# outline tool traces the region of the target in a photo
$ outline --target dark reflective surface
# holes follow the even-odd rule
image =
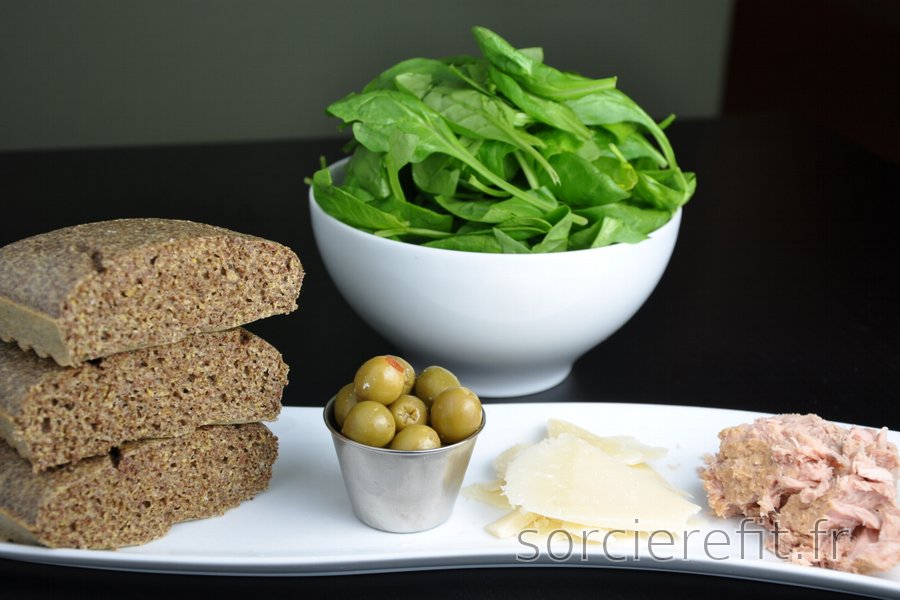
[[[900,299],[897,183],[898,168],[801,121],[750,119],[676,123],[669,131],[683,167],[698,172],[698,193],[686,208],[679,240],[668,270],[650,300],[622,330],[579,360],[571,376],[555,389],[511,401],[538,402],[558,401],[664,403],[782,412],[815,412],[829,419],[900,429],[900,328],[897,315]],[[315,170],[320,154],[332,160],[340,156],[340,139],[278,143],[0,154],[0,192],[5,215],[0,220],[0,244],[66,225],[119,217],[158,216],[203,221],[277,240],[297,250],[307,272],[297,312],[249,326],[281,350],[292,369],[284,404],[320,407],[347,380],[349,371],[373,354],[396,351],[361,321],[338,295],[318,257],[308,221],[306,177]],[[11,597],[189,595],[208,590],[212,593],[372,592],[377,599],[403,588],[427,586],[431,597],[448,598],[482,593],[489,598],[534,598],[555,596],[561,591],[578,596],[649,597],[661,588],[676,594],[722,592],[739,597],[772,594],[803,598],[822,594],[796,588],[684,575],[585,569],[493,569],[326,578],[262,580],[136,575],[44,567],[0,560],[0,576]]]

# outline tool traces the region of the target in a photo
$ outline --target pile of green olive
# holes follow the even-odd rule
[[[345,385],[337,392],[334,402],[334,419],[343,436],[362,444],[399,450],[428,450],[461,441],[476,432],[482,423],[482,408],[480,400],[474,392],[461,386],[455,375],[446,369],[438,366],[429,366],[417,375],[413,367],[404,359],[391,355],[378,355],[364,362],[355,373],[353,382]]]

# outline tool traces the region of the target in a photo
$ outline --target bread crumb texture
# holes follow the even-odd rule
[[[298,256],[286,246],[268,240],[209,225],[169,219],[124,219],[73,226],[24,239],[0,248],[0,339],[15,341],[43,356],[51,356],[61,365],[68,366],[138,348],[173,343],[195,333],[228,329],[267,317],[294,311],[304,275]]]
[[[262,423],[204,427],[184,436],[126,443],[107,455],[88,459],[41,473],[33,473],[30,464],[5,444],[0,444],[0,531],[19,532],[20,540],[55,547],[106,549],[142,544],[163,536],[176,522],[219,515],[267,488],[277,453],[277,439]]]
[[[227,331],[194,335],[174,344],[117,354],[72,368],[61,367],[52,361],[21,351],[10,343],[0,345],[0,434],[31,462],[35,471],[109,452],[111,448],[131,440],[182,435],[204,425],[244,423],[275,420],[280,411],[283,388],[287,383],[288,368],[275,348],[260,338],[238,327]]]

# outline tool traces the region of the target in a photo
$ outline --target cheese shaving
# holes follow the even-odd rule
[[[488,532],[498,537],[510,537],[528,529],[537,533],[563,530],[581,536],[585,532],[644,532],[667,531],[675,534],[687,530],[689,521],[701,508],[688,501],[685,494],[668,483],[647,461],[661,459],[665,453],[664,449],[647,446],[633,438],[625,436],[601,437],[565,421],[551,420],[548,424],[548,437],[536,444],[519,444],[502,453],[494,462],[497,480],[487,483],[476,484],[464,490],[467,496],[499,508],[505,508],[510,512],[486,527]]]

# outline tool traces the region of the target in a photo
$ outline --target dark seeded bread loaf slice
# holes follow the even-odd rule
[[[73,226],[25,239],[0,248],[0,340],[15,340],[23,348],[32,348],[41,356],[50,356],[61,365],[69,366],[115,353],[175,342],[194,333],[227,329],[295,309],[303,275],[299,258],[289,248],[274,242],[199,223],[161,219],[125,219]]]
[[[263,424],[250,424],[206,427],[181,437],[127,443],[110,455],[88,459],[38,474],[33,473],[29,464],[5,444],[0,443],[0,535],[12,541],[58,547],[87,548],[115,548],[145,543],[164,535],[174,523],[219,515],[267,488],[277,453],[277,439]]]
[[[283,389],[287,382],[288,367],[274,347],[243,329],[238,328],[221,332],[198,334],[176,343],[117,354],[72,368],[61,367],[54,362],[22,351],[11,344],[0,343],[0,435],[32,463],[35,471],[107,452],[126,441],[186,434],[202,425],[243,423],[274,420],[279,414]]]

